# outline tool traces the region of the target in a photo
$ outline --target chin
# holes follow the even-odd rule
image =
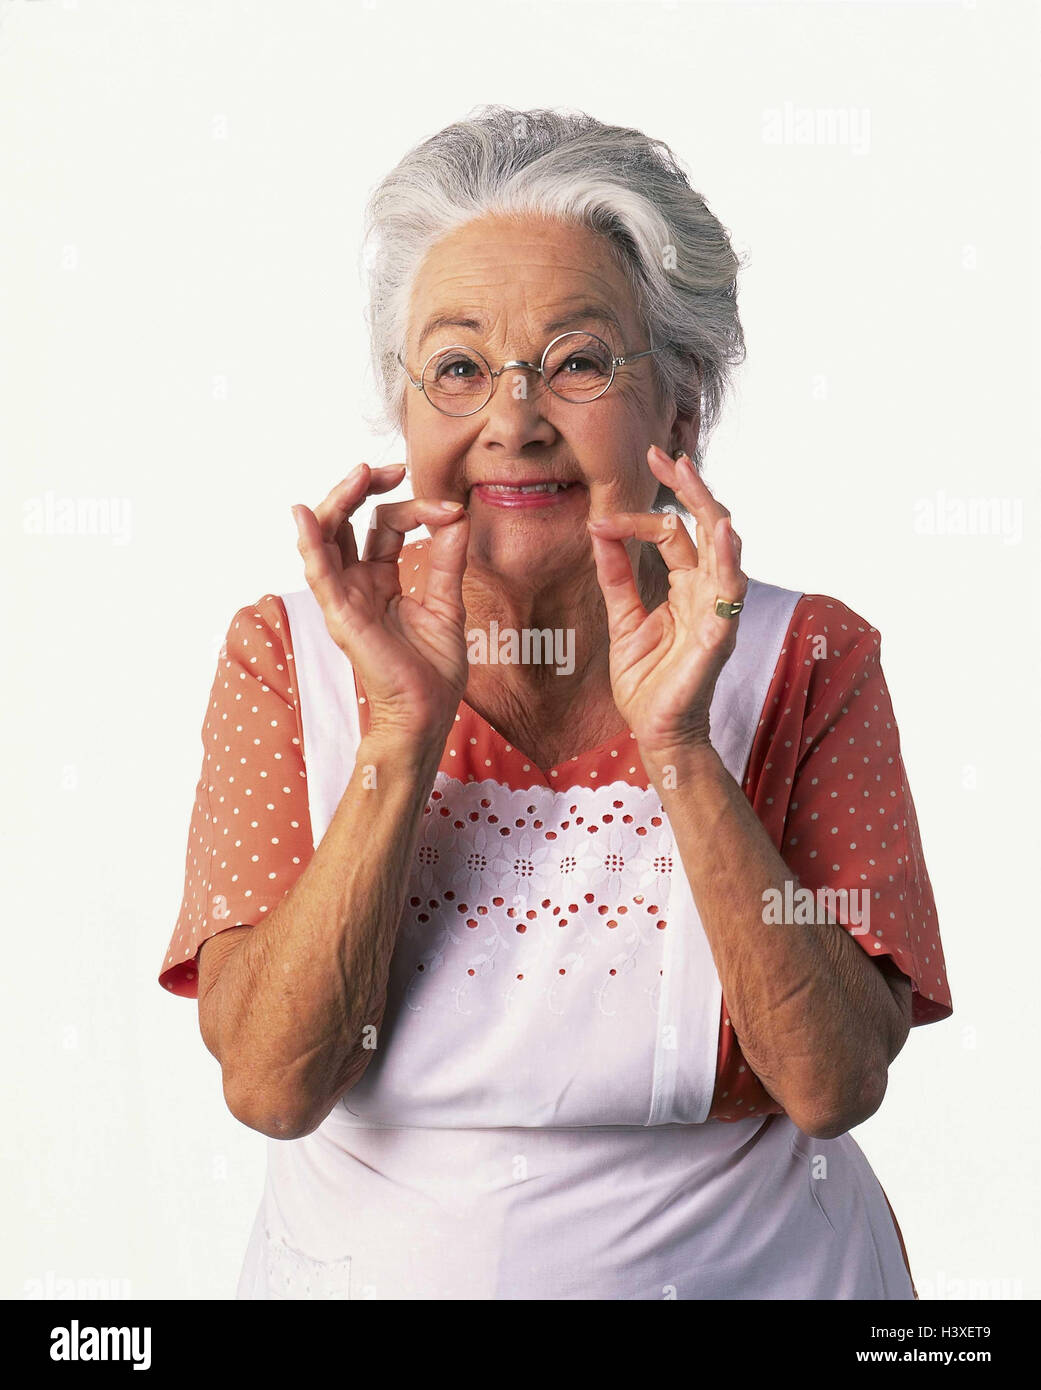
[[[526,584],[537,578],[541,580],[539,587],[543,587],[555,572],[563,585],[587,564],[592,566],[592,550],[583,526],[569,528],[568,534],[554,537],[524,528],[511,528],[506,532],[472,534],[469,563],[488,570],[504,579]]]

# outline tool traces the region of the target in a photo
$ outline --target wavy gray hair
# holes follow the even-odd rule
[[[737,310],[736,276],[741,263],[731,247],[729,234],[691,184],[668,146],[635,129],[606,124],[582,112],[484,105],[412,148],[374,190],[366,208],[363,254],[367,258],[372,359],[382,402],[382,415],[371,423],[381,432],[402,431],[407,380],[394,356],[405,344],[412,286],[425,255],[444,235],[480,216],[530,214],[576,223],[604,236],[612,246],[654,343],[660,399],[701,420],[693,463],[701,469],[707,437],[717,422],[730,385],[731,368],[745,359],[744,337]],[[669,489],[660,487],[654,509],[684,511]]]

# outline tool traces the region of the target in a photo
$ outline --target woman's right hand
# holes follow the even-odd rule
[[[408,743],[435,741],[441,749],[467,685],[468,666],[462,586],[469,533],[469,517],[461,504],[419,499],[377,505],[360,560],[350,517],[370,493],[383,493],[399,485],[405,472],[402,463],[373,469],[363,462],[312,511],[304,505],[293,507],[307,582],[321,608],[329,633],[357,671],[369,709],[369,733]],[[420,602],[401,591],[398,559],[407,532],[425,523],[431,530],[425,591]]]

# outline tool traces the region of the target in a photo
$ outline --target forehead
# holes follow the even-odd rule
[[[552,219],[488,217],[473,221],[444,237],[426,256],[413,284],[409,316],[409,340],[417,344],[441,327],[466,326],[493,336],[499,331],[535,331],[570,315],[579,324],[597,310],[612,318],[622,335],[634,331],[637,309],[629,283],[608,241],[584,227],[568,225]]]

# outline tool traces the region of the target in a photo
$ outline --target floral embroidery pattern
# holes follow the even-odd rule
[[[397,957],[410,972],[402,1003],[416,1011],[431,1002],[430,978],[446,967],[455,973],[449,990],[456,1009],[467,1013],[477,985],[493,974],[504,1006],[512,1006],[523,988],[538,990],[548,1013],[562,1015],[575,1003],[571,983],[577,981],[604,1015],[636,1003],[624,982],[636,974],[637,960],[651,952],[651,979],[643,970],[641,1009],[656,1010],[660,984],[661,950],[675,858],[674,840],[656,793],[621,781],[596,788],[510,790],[491,782],[462,783],[440,771],[429,798],[412,871],[401,931],[402,950]]]

